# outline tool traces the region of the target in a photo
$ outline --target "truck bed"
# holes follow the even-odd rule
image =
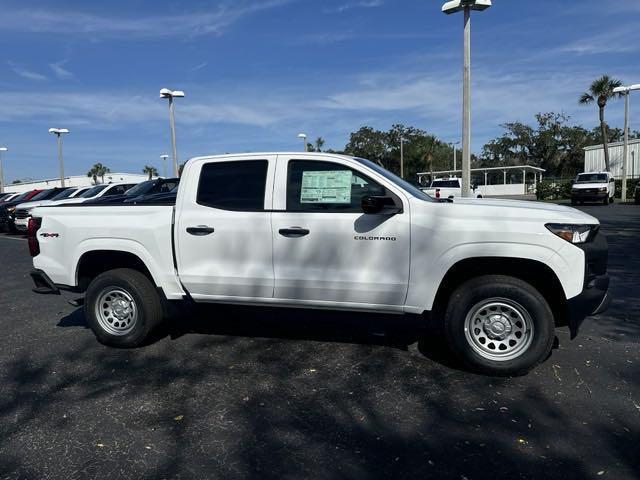
[[[77,264],[84,253],[97,250],[130,252],[144,261],[158,285],[162,285],[166,291],[167,298],[181,298],[184,293],[175,272],[172,239],[174,207],[170,205],[95,205],[91,206],[77,205],[52,207],[39,207],[34,210],[33,216],[43,218],[38,237],[41,251],[47,254],[34,257],[34,267],[46,271],[54,283],[73,287],[77,285],[77,272],[68,267]]]

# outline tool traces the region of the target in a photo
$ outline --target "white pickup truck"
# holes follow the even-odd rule
[[[574,336],[582,319],[607,308],[607,244],[596,219],[570,207],[531,202],[476,199],[435,199],[368,160],[323,153],[263,153],[192,158],[185,166],[175,204],[113,206],[109,205],[42,207],[34,210],[29,229],[29,243],[35,269],[32,273],[37,293],[85,292],[85,317],[99,341],[112,346],[137,347],[163,320],[169,302],[209,302],[422,315],[437,328],[433,329],[471,369],[493,375],[516,375],[525,373],[550,355],[556,326],[570,326]]]
[[[452,198],[461,197],[462,195],[461,180],[455,177],[450,178],[437,178],[432,181],[428,187],[421,188],[422,191],[435,198]],[[483,198],[481,192],[476,192],[476,188],[472,185],[473,191],[471,197]]]

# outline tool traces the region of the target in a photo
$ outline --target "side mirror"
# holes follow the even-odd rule
[[[400,212],[402,210],[396,206],[393,198],[385,196],[363,196],[361,202],[362,211],[366,214],[378,214],[383,213],[392,215]]]

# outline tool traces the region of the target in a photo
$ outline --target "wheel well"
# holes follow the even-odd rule
[[[446,308],[449,297],[458,286],[464,282],[478,276],[495,274],[511,276],[527,282],[535,288],[545,297],[552,311],[557,326],[563,326],[567,324],[567,302],[562,285],[553,271],[550,267],[538,261],[527,259],[492,257],[482,257],[462,260],[450,268],[443,279],[438,289],[432,310],[434,312],[443,313]]]
[[[76,274],[78,290],[85,291],[92,280],[99,275],[107,271],[119,268],[127,268],[139,271],[146,276],[155,284],[154,280],[144,262],[136,255],[128,252],[104,250],[87,252],[83,254],[78,263]]]

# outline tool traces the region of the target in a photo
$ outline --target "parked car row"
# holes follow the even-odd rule
[[[79,187],[54,188],[42,190],[36,189],[21,194],[15,193],[8,193],[0,194],[0,231],[7,231],[11,233],[26,233],[31,215],[31,211],[37,207],[70,206],[82,204],[87,205],[142,204],[148,202],[164,204],[175,203],[177,187],[179,179],[175,178],[164,179],[160,178],[138,183],[113,183]]]

